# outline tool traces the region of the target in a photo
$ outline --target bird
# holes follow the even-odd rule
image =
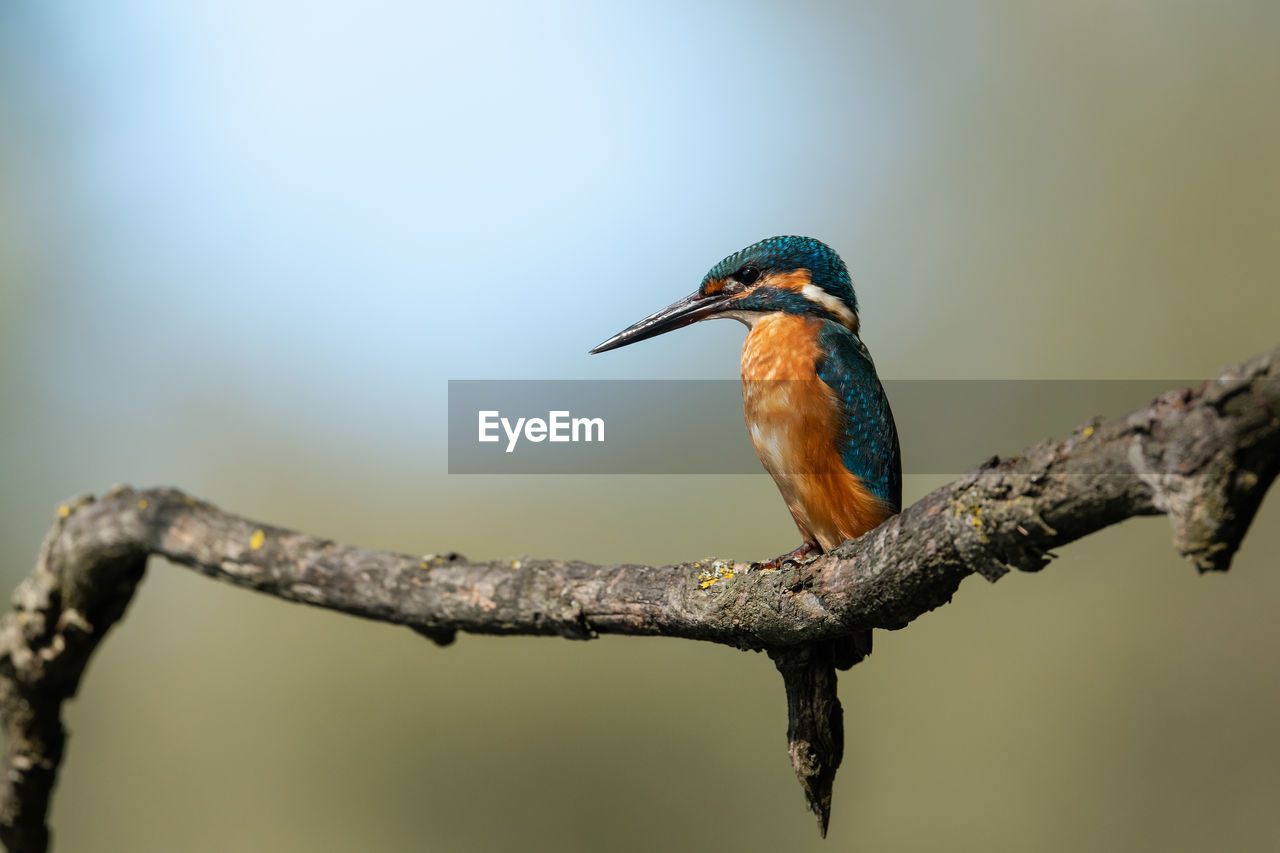
[[[706,319],[736,319],[748,327],[741,358],[743,410],[751,441],[766,471],[772,476],[803,539],[799,548],[753,566],[773,570],[787,563],[802,564],[877,527],[901,508],[901,467],[899,439],[889,402],[861,333],[859,310],[848,267],[834,249],[817,239],[803,236],[774,236],[725,257],[706,273],[696,291],[630,326],[590,350],[593,355],[646,340]],[[838,639],[830,645],[836,669],[847,669],[871,652],[871,632],[867,628]]]

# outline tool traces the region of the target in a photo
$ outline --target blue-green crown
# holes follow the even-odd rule
[[[703,279],[703,285],[710,281],[727,278],[746,265],[756,266],[763,274],[789,272],[801,269],[808,270],[813,284],[843,301],[855,314],[858,309],[850,275],[844,262],[832,248],[817,239],[801,236],[776,236],[758,242],[724,258],[711,269]]]

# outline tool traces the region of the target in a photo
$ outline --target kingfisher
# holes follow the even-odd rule
[[[834,250],[816,238],[778,235],[756,243],[724,258],[707,272],[695,292],[619,332],[589,352],[600,353],[660,335],[706,319],[732,318],[749,327],[740,358],[744,415],[753,446],[780,491],[803,541],[797,549],[755,566],[768,569],[806,561],[871,530],[901,509],[901,470],[899,442],[891,409],[869,352],[861,338],[858,306],[847,266]],[[845,670],[871,652],[869,629],[834,644],[835,666]]]

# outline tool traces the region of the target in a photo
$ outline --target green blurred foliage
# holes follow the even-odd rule
[[[606,638],[596,642],[466,637],[441,650],[409,632],[258,597],[155,563],[125,621],[102,647],[67,715],[72,737],[51,817],[60,851],[613,849],[1123,851],[1271,850],[1280,834],[1280,739],[1278,506],[1269,498],[1230,575],[1201,577],[1172,553],[1164,519],[1135,520],[1070,547],[1041,575],[966,581],[952,603],[900,632],[878,634],[876,655],[841,680],[849,737],[828,841],[821,843],[787,762],[782,684],[764,656],[682,641]],[[899,282],[891,295],[864,284],[868,338],[885,373],[898,378],[1200,376],[1275,345],[1280,294],[1280,62],[1277,5],[1262,3],[892,4],[841,11],[800,8],[822,27],[876,26],[885,42],[909,53],[919,132],[901,141],[919,155],[851,247],[861,282]],[[9,586],[27,571],[54,507],[72,491],[105,491],[104,470],[143,486],[173,480],[236,512],[367,546],[419,553],[454,549],[475,557],[531,555],[655,563],[706,555],[762,557],[794,546],[794,527],[767,477],[452,477],[379,450],[376,423],[338,443],[258,412],[213,373],[195,390],[176,389],[172,409],[81,421],[61,382],[90,365],[69,362],[42,371],[38,341],[78,309],[42,289],[44,252],[75,251],[0,200],[0,557]],[[551,315],[533,319],[591,343],[614,331]],[[7,173],[28,154],[0,147],[0,181]],[[910,478],[909,500],[939,483]],[[706,245],[708,263],[735,246]],[[105,389],[101,405],[129,409]]]

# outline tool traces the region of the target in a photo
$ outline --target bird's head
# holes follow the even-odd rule
[[[846,266],[837,253],[825,244],[813,238],[794,236],[779,236],[760,241],[721,260],[704,277],[697,291],[636,323],[592,349],[590,353],[599,353],[653,337],[705,319],[726,317],[740,320],[750,326],[766,314],[781,313],[809,315],[835,321],[857,333],[859,324],[856,299]]]

